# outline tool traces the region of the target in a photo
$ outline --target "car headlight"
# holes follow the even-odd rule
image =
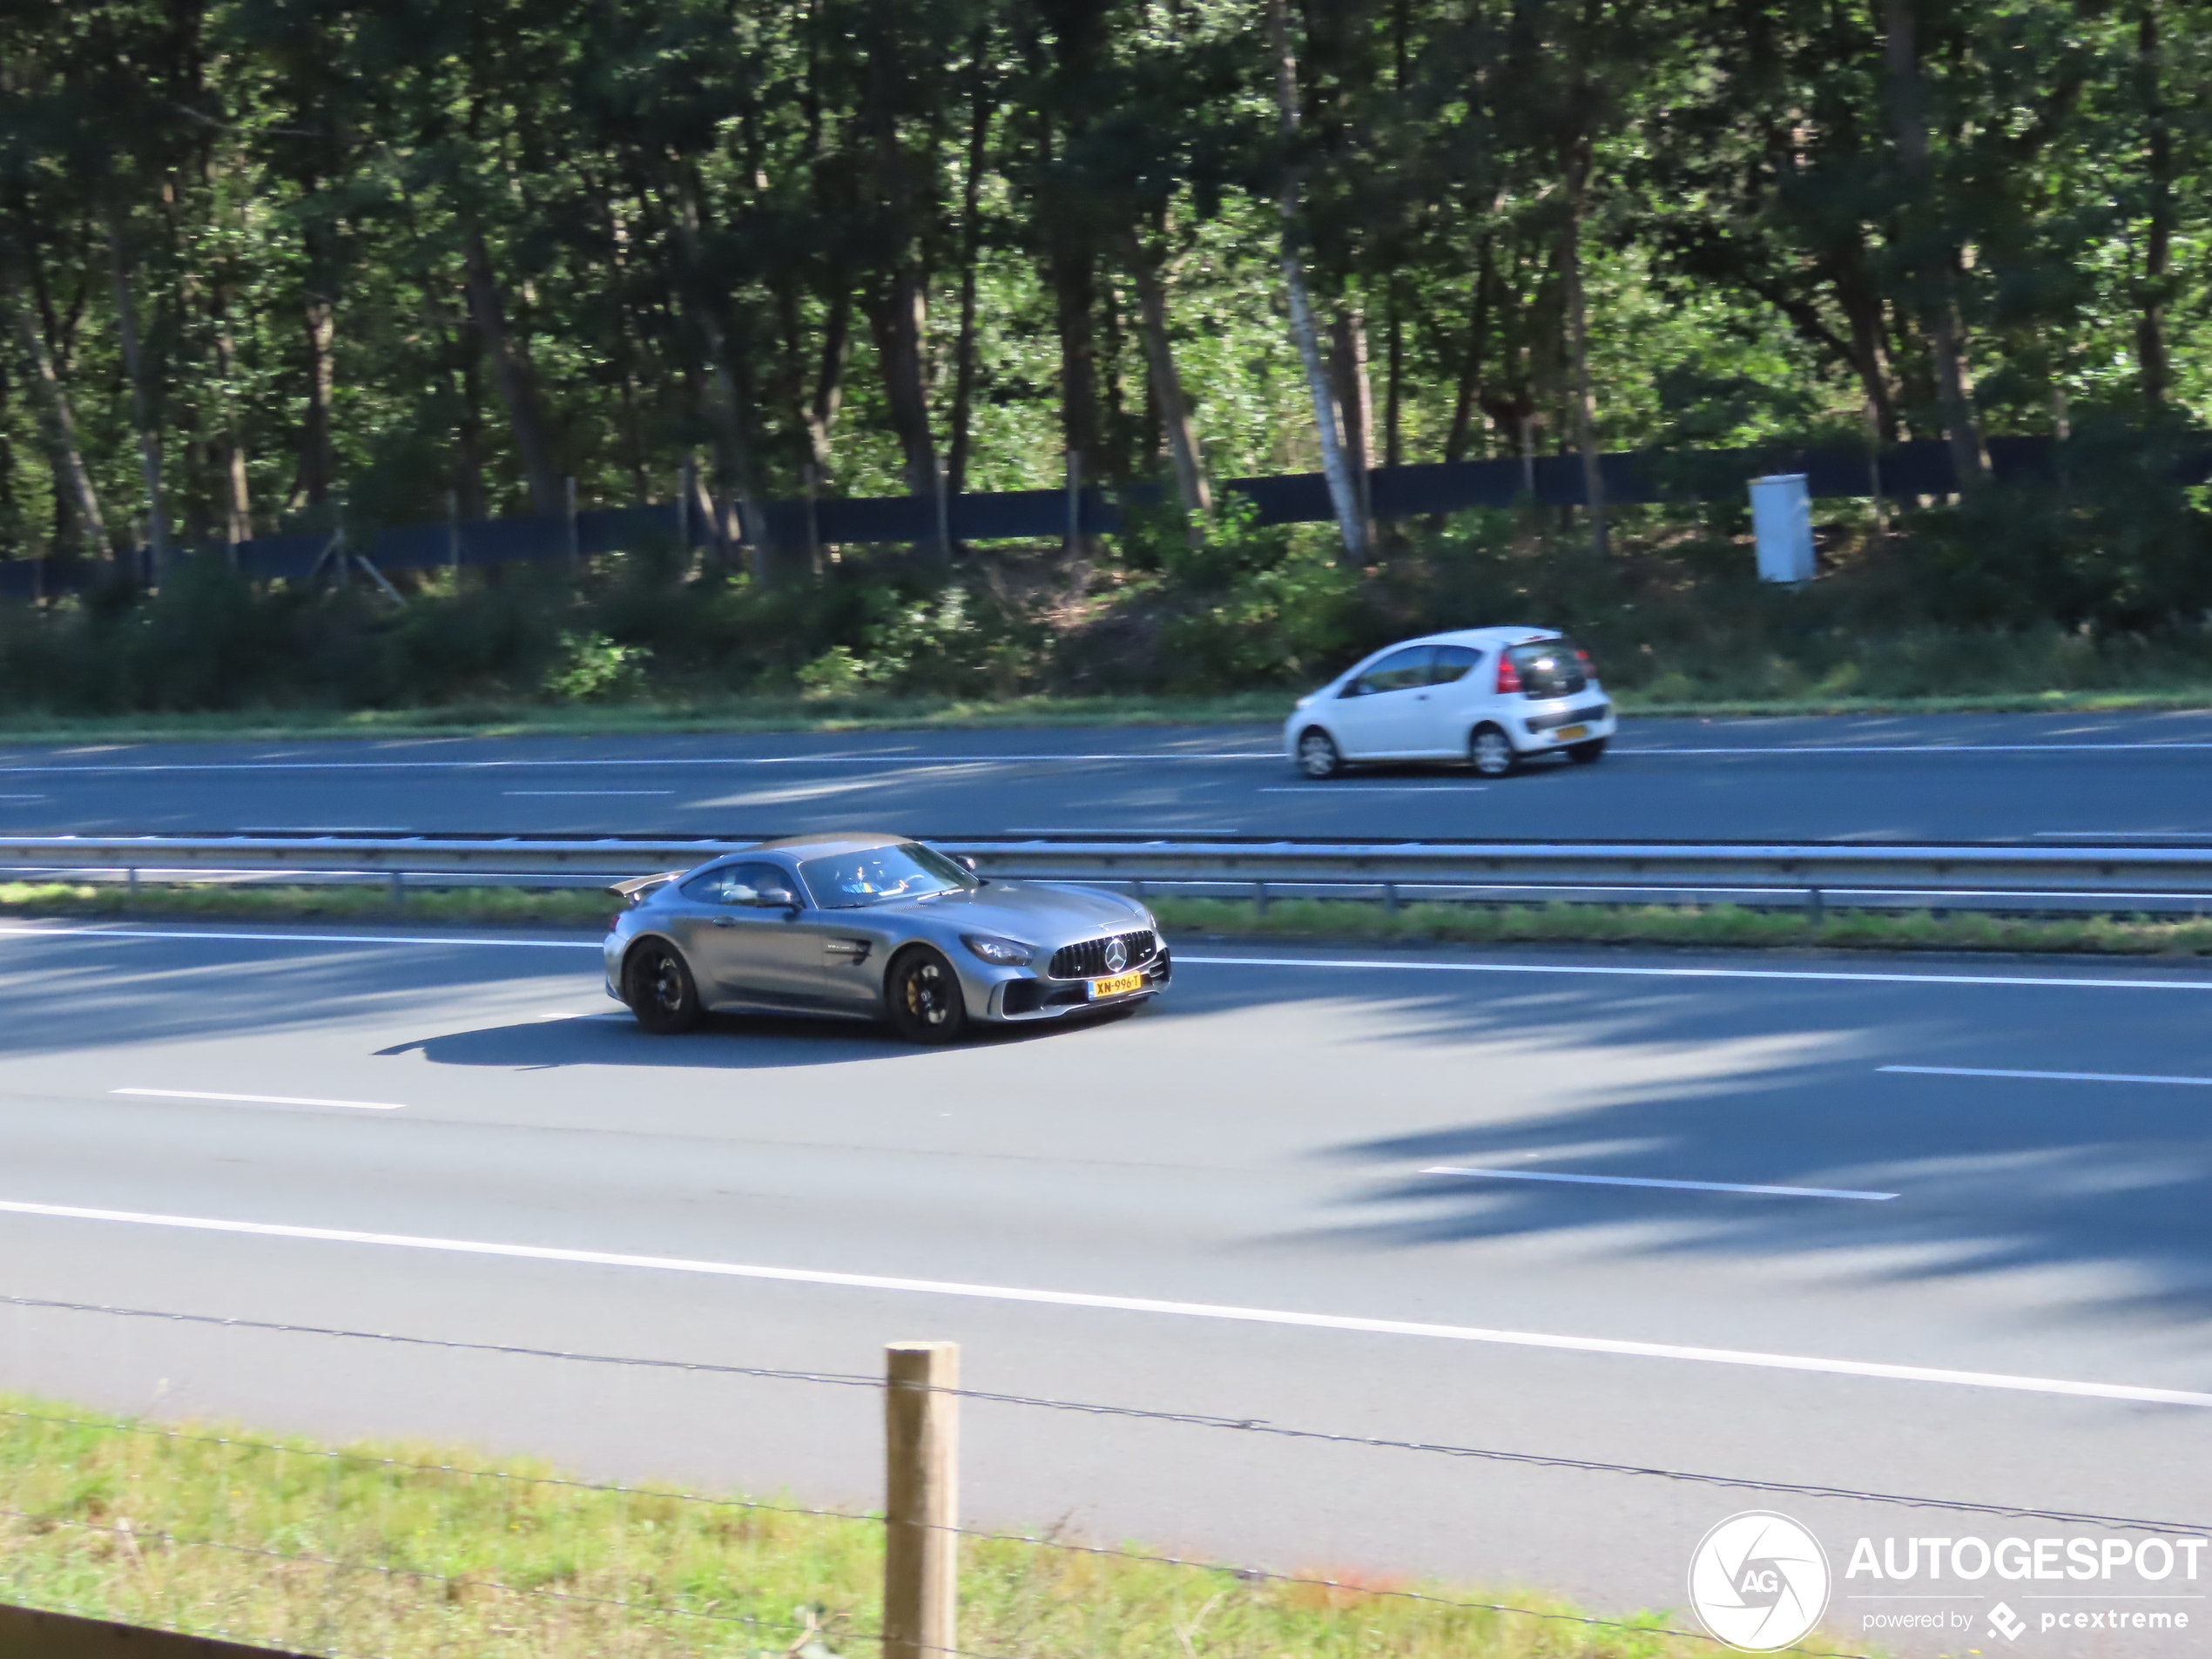
[[[982,960],[996,965],[1009,966],[1028,966],[1034,959],[1037,948],[1015,940],[993,935],[962,935],[963,942],[972,953]]]

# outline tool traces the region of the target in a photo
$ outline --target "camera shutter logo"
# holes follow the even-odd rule
[[[1127,966],[1128,954],[1124,941],[1116,937],[1107,945],[1103,958],[1104,965],[1109,973],[1118,974]]]
[[[1826,1554],[1810,1531],[1787,1516],[1756,1510],[1730,1516],[1708,1531],[1692,1555],[1689,1584],[1690,1603],[1704,1628],[1723,1644],[1743,1652],[1771,1652],[1791,1646],[1812,1631],[1826,1611],[1832,1581]]]

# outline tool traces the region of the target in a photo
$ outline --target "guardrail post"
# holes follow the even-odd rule
[[[1823,894],[1817,886],[1808,888],[1808,913],[1811,924],[1816,930],[1824,926],[1824,912]]]
[[[948,1391],[958,1387],[958,1345],[948,1342],[905,1342],[887,1348],[886,1434],[886,1550],[882,1659],[939,1659],[956,1648],[958,1539],[958,1399]]]
[[[402,909],[405,902],[404,872],[395,869],[389,872],[388,881],[388,891],[391,907],[395,912]]]
[[[1269,897],[1267,888],[1267,883],[1264,880],[1256,880],[1253,884],[1255,898],[1256,914],[1264,916],[1268,907]]]
[[[1394,917],[1399,914],[1399,900],[1397,884],[1393,882],[1384,882],[1384,897],[1386,914]]]
[[[135,903],[139,896],[139,871],[135,867],[131,867],[126,870],[126,882],[127,896],[132,902]]]

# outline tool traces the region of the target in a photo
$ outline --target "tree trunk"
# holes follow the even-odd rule
[[[104,216],[120,339],[126,374],[131,384],[132,416],[146,501],[148,547],[154,577],[158,582],[167,570],[170,556],[160,438],[154,416],[153,401],[121,228],[115,210],[111,206]]]
[[[1147,362],[1152,401],[1157,407],[1176,480],[1179,504],[1195,537],[1202,533],[1198,521],[1211,514],[1212,503],[1169,333],[1166,303],[1159,270],[1134,232],[1127,239],[1126,253],[1137,295],[1139,330]]]
[[[236,394],[238,369],[236,345],[230,321],[228,289],[219,283],[212,290],[210,303],[218,378],[221,384],[223,428],[219,445],[218,465],[222,475],[226,540],[233,544],[253,538],[246,455],[240,431]]]
[[[1955,243],[1946,240],[1939,253],[1934,300],[1925,307],[1925,325],[1955,480],[1962,494],[1975,492],[1988,478],[1988,463],[1974,408],[1957,300],[1959,252]],[[1925,115],[1926,91],[1917,47],[1911,0],[1882,0],[1890,111],[1894,139],[1908,174],[1925,187],[1932,179],[1931,145]]]
[[[824,326],[818,372],[811,399],[804,414],[811,457],[818,475],[827,475],[833,465],[832,442],[842,401],[846,373],[851,354],[851,293],[842,279],[832,297]]]
[[[965,492],[972,440],[971,424],[977,366],[976,314],[981,240],[980,188],[988,154],[988,139],[995,98],[986,65],[990,35],[988,28],[977,30],[971,55],[974,68],[966,169],[962,188],[960,287],[954,366],[954,392],[948,436],[948,489],[954,496]]]
[[[565,510],[565,491],[532,367],[511,329],[482,227],[470,226],[466,237],[467,283],[472,319],[491,358],[515,436],[534,513],[542,516],[557,516]]]
[[[334,386],[333,294],[337,279],[327,229],[311,219],[301,230],[306,259],[301,315],[307,347],[306,405],[300,440],[297,482],[291,504],[293,509],[320,507],[327,501],[335,479],[331,417]],[[315,192],[315,180],[311,175],[300,180],[304,196]]]
[[[2163,90],[2159,0],[2144,0],[2137,32],[2137,68],[2147,132],[2146,170],[2148,202],[2136,335],[2141,395],[2147,413],[2155,422],[2165,415],[2170,380],[2166,314],[2170,299],[2170,261],[2175,213],[2173,174],[2173,135]]]
[[[1338,436],[1337,418],[1296,240],[1299,202],[1297,173],[1286,168],[1278,206],[1281,225],[1281,260],[1292,334],[1307,380],[1325,475],[1347,563],[1362,567],[1369,561],[1369,546],[1359,500]],[[1268,0],[1268,13],[1275,64],[1280,131],[1286,142],[1295,137],[1299,120],[1296,63],[1291,49],[1284,0]]]
[[[1561,263],[1568,325],[1574,420],[1594,552],[1602,557],[1609,550],[1607,504],[1595,426],[1595,400],[1588,364],[1587,304],[1582,274],[1581,237],[1591,159],[1591,141],[1586,134],[1574,142],[1568,160],[1567,219],[1562,238]]]
[[[67,389],[57,372],[48,342],[16,269],[10,265],[5,272],[8,300],[36,382],[36,390],[43,409],[58,496],[68,502],[77,519],[86,551],[105,551],[110,544],[99,500],[84,459],[73,408]]]
[[[1393,280],[1389,290],[1386,354],[1386,383],[1383,465],[1389,469],[1403,466],[1402,417],[1405,350],[1403,309],[1397,285]]]
[[[1451,422],[1445,448],[1445,460],[1455,462],[1464,458],[1481,394],[1490,321],[1490,309],[1493,282],[1491,239],[1487,233],[1480,239],[1476,273],[1473,282],[1472,307],[1466,352],[1462,357]]]
[[[937,484],[937,454],[932,432],[924,356],[926,296],[919,271],[903,260],[868,304],[869,316],[894,434],[900,446],[905,482],[913,496],[934,498]]]
[[[1337,307],[1331,327],[1331,369],[1336,404],[1340,414],[1345,465],[1352,480],[1364,536],[1372,546],[1374,537],[1372,497],[1372,475],[1374,463],[1372,400],[1368,358],[1368,343],[1364,315],[1348,302]]]

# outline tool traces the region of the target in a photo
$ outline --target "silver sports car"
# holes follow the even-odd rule
[[[620,883],[630,907],[617,915],[604,945],[607,989],[650,1031],[670,1034],[691,1028],[705,1011],[801,1012],[886,1020],[913,1042],[954,1041],[974,1022],[1029,1022],[1149,1000],[1169,982],[1172,965],[1153,915],[1137,901],[1100,889],[981,877],[966,864],[917,841],[885,834],[841,833],[783,838],[679,873]]]

